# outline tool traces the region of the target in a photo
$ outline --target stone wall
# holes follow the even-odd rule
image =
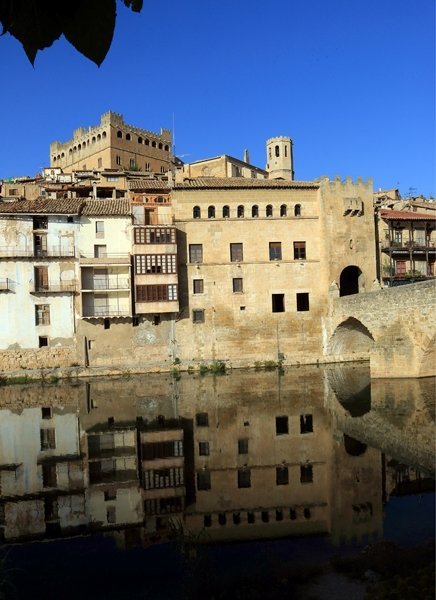
[[[49,347],[34,349],[6,350],[0,351],[0,371],[12,371],[63,368],[79,365],[79,360],[76,346],[70,346],[68,347]]]

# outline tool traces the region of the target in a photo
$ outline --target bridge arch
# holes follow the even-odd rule
[[[343,269],[340,275],[339,281],[339,285],[340,297],[350,295],[357,294],[363,290],[364,284],[364,276],[360,268],[355,265],[349,265]]]
[[[349,317],[337,326],[330,339],[328,344],[327,351],[328,355],[345,355],[356,354],[360,356],[369,353],[374,344],[374,338],[369,330],[360,321],[353,317]]]

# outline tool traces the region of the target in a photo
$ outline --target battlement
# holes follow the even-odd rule
[[[291,138],[288,136],[274,136],[276,137],[269,138],[266,142],[267,145],[279,141],[284,141],[291,142]]]
[[[369,177],[366,181],[361,177],[357,177],[355,181],[353,181],[352,177],[348,176],[343,179],[339,176],[335,176],[334,179],[331,179],[327,176],[324,175],[319,178],[314,179],[314,183],[319,183],[323,186],[329,186],[333,190],[336,188],[342,188],[344,191],[348,188],[354,187],[365,188],[372,193],[373,189],[373,179]]]

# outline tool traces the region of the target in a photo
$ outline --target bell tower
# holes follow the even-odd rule
[[[279,136],[268,139],[266,143],[267,159],[266,170],[268,171],[270,179],[294,180],[293,160],[293,146],[291,138],[286,136]]]

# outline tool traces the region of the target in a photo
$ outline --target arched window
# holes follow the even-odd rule
[[[197,219],[201,218],[201,210],[199,206],[195,206],[193,209],[193,218],[196,219]]]
[[[239,205],[237,208],[237,217],[239,218],[243,218],[244,216],[244,207],[243,205]]]
[[[271,147],[269,147],[268,152],[269,159],[271,159],[272,155],[271,151]]]
[[[101,141],[101,136],[99,133],[97,136],[97,141]]]
[[[81,144],[78,144],[78,148],[77,146],[79,152],[81,149]]]
[[[92,137],[92,143],[93,145],[96,141],[96,137],[94,137],[96,136]]]
[[[117,133],[117,138],[122,138],[122,132],[118,130]]]
[[[165,151],[169,151],[169,145],[165,145],[164,149]]]
[[[70,147],[69,149],[69,155],[73,154],[72,153],[72,149]]]
[[[57,158],[56,160],[56,156],[53,157],[53,162],[56,162]]]
[[[279,146],[277,144],[275,147],[275,156],[278,157],[280,156]]]
[[[286,217],[287,215],[287,206],[285,205],[281,205],[280,208],[280,216],[282,217]]]
[[[77,147],[75,145],[73,148],[73,152],[76,152],[77,151]]]
[[[138,137],[137,142],[139,143],[137,144],[142,144],[143,140],[142,137]]]
[[[161,143],[159,143],[158,147],[161,151],[163,148],[163,144]]]
[[[224,205],[226,206],[223,206],[222,213],[223,218],[229,218],[230,216],[230,207],[228,205]]]
[[[145,171],[149,171],[150,169],[150,164],[151,163],[147,162],[145,164]]]
[[[104,131],[102,135],[102,138],[105,139],[107,135],[105,131]]]
[[[257,205],[253,205],[255,206],[252,206],[252,218],[257,218],[259,215],[259,207]]]
[[[267,205],[266,208],[266,216],[268,217],[272,217],[273,215],[273,206],[271,205]]]
[[[208,218],[215,218],[215,207],[213,206],[209,206],[208,209]]]
[[[152,147],[156,148],[156,141],[152,141]]]
[[[61,154],[61,158],[65,158],[63,157],[65,156],[63,152]]]
[[[287,145],[285,145],[284,150],[285,157],[289,156],[288,155]]]
[[[294,216],[298,217],[301,216],[301,206],[300,204],[296,204],[294,208]]]
[[[126,140],[129,141],[131,140],[131,136],[128,132],[125,137]]]
[[[149,146],[150,144],[150,143],[149,139],[146,138],[144,143],[145,143],[146,146]]]

